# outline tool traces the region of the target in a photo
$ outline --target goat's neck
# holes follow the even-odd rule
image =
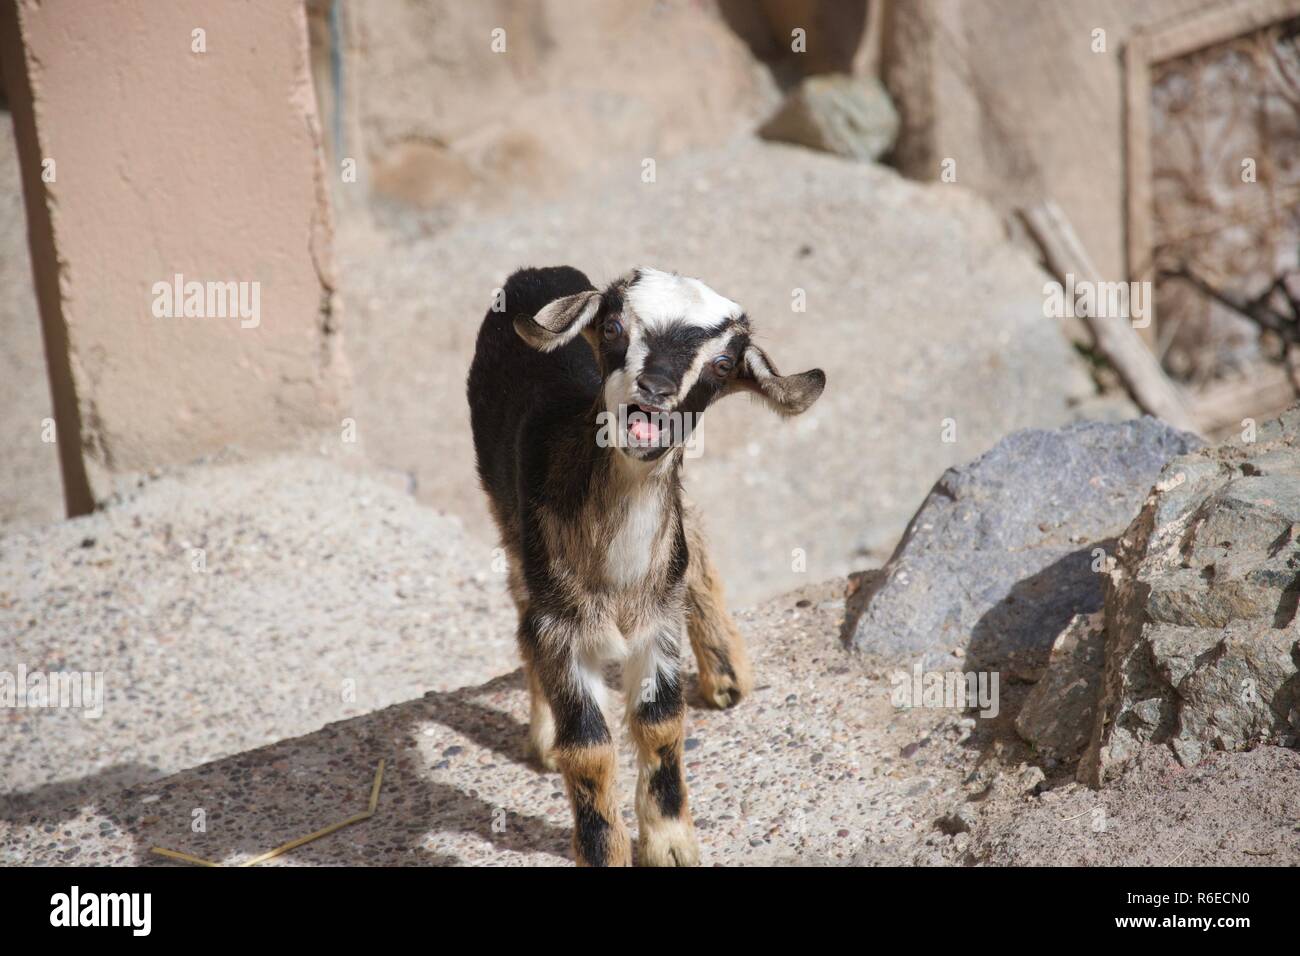
[[[593,426],[592,437],[594,461],[592,493],[588,499],[595,512],[592,517],[600,524],[615,524],[611,530],[615,538],[621,538],[630,545],[640,537],[633,528],[623,529],[628,524],[653,525],[653,533],[647,536],[643,546],[653,551],[674,514],[680,511],[680,486],[679,475],[683,453],[680,447],[671,449],[657,460],[649,462],[637,461],[613,446],[601,447],[594,437],[596,433]]]

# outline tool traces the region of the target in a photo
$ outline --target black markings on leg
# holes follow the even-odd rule
[[[657,724],[677,718],[684,712],[684,701],[680,679],[669,681],[656,674],[653,692],[648,700],[644,699],[640,700],[634,713],[634,719],[645,724]]]
[[[731,663],[727,647],[722,644],[705,644],[701,643],[696,645],[697,661],[702,668],[706,667],[713,674],[733,681],[736,676]]]
[[[576,778],[572,781],[575,836],[575,844],[580,859],[590,866],[605,866],[609,864],[610,825],[597,808],[598,788],[595,781],[585,778]]]
[[[543,642],[540,638],[537,617],[531,608],[520,624],[520,643],[551,708],[556,727],[555,746],[575,748],[609,743],[611,739],[603,714],[598,703],[585,687],[572,685],[573,662],[570,649],[564,641]],[[563,620],[562,615],[552,612],[551,617]]]
[[[680,817],[685,798],[682,774],[675,745],[665,745],[657,750],[661,765],[651,775],[649,781],[649,792],[664,817],[673,818]]]
[[[557,747],[574,748],[607,744],[611,742],[611,736],[600,707],[591,695],[581,692],[577,694],[561,693],[553,696],[548,695],[556,722],[556,743]]]
[[[657,658],[673,669],[667,675],[657,669],[651,671],[646,677],[654,682],[647,700],[643,688],[637,688],[638,702],[632,715],[633,719],[645,724],[657,724],[680,717],[684,710],[684,702],[680,669],[680,643],[677,635],[683,630],[681,622],[676,621],[669,624],[655,637]]]

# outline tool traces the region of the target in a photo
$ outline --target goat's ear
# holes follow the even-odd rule
[[[550,352],[566,344],[584,331],[599,312],[602,300],[601,293],[593,290],[558,298],[539,310],[535,317],[521,316],[514,319],[513,325],[516,332],[524,341],[534,348],[544,352]]]
[[[822,394],[827,379],[821,368],[790,375],[780,375],[766,353],[752,343],[746,346],[734,380],[734,387],[755,393],[777,412],[783,415],[792,416],[806,411]]]

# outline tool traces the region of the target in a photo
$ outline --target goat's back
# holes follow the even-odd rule
[[[509,520],[518,506],[521,459],[545,454],[545,448],[553,446],[556,433],[576,427],[595,402],[600,390],[600,375],[590,348],[581,337],[550,353],[539,352],[522,341],[513,328],[513,320],[522,314],[531,317],[555,299],[595,288],[582,272],[567,266],[517,270],[504,285],[504,311],[488,311],[480,328],[466,387],[478,473],[500,516]]]

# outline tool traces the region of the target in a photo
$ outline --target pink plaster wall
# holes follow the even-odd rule
[[[63,324],[75,416],[60,416],[60,428],[74,427],[93,498],[100,499],[125,475],[197,457],[231,445],[253,451],[292,446],[322,428],[337,429],[347,391],[332,274],[332,234],[303,9],[300,3],[96,0],[19,0],[17,10],[24,60],[5,69],[25,68],[35,129],[16,129],[23,155],[29,217],[49,217],[46,241],[33,229],[33,257],[44,324]],[[255,328],[249,317],[157,317],[155,283],[171,283],[178,272],[188,281],[256,283],[261,307]],[[30,174],[34,154],[55,161],[53,183]],[[194,52],[195,30],[202,29],[207,52]]]

